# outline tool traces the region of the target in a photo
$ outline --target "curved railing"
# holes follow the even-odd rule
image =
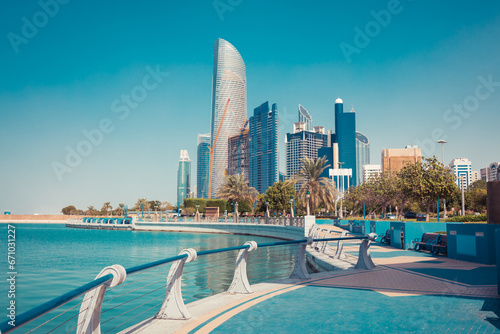
[[[236,294],[249,294],[253,292],[247,277],[247,261],[248,253],[257,249],[279,246],[298,244],[295,256],[294,266],[290,278],[305,279],[310,277],[306,267],[306,247],[314,243],[344,240],[361,240],[360,253],[356,267],[371,270],[374,266],[369,255],[368,249],[370,242],[374,239],[374,235],[334,238],[314,238],[314,235],[303,239],[256,244],[253,240],[239,246],[200,251],[198,252],[191,248],[183,250],[176,256],[136,266],[126,269],[119,265],[114,265],[103,269],[94,280],[15,317],[15,328],[7,321],[0,323],[0,333],[7,333],[11,332],[50,312],[60,308],[64,305],[84,294],[83,301],[44,322],[27,333],[38,329],[50,323],[70,310],[80,305],[80,312],[66,320],[49,330],[43,332],[61,332],[62,326],[66,325],[64,332],[69,333],[76,329],[76,333],[101,333],[101,314],[124,305],[126,302],[111,307],[104,311],[101,311],[107,289],[115,292],[114,287],[119,287],[125,281],[128,276],[141,273],[171,263],[166,282],[166,291],[164,299],[152,307],[161,304],[155,318],[160,319],[189,319],[191,316],[184,303],[181,288],[181,279],[185,264],[194,261],[199,257],[232,251],[239,251],[236,259],[236,263],[232,281],[227,291]],[[116,295],[112,295],[107,301],[132,293],[137,293],[138,288],[131,291]],[[145,280],[141,278],[136,281],[122,285],[121,287]],[[72,320],[78,317],[75,326],[69,325]],[[128,321],[127,321],[108,330],[112,331]],[[136,309],[127,310],[114,318]],[[149,294],[160,289],[156,289],[143,294]],[[149,290],[152,283],[146,285]],[[163,275],[163,273],[152,275],[153,276]]]

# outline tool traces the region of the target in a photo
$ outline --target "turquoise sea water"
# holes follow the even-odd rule
[[[127,268],[177,255],[182,249],[193,248],[198,251],[243,245],[247,240],[253,240],[259,243],[277,241],[273,239],[255,236],[129,231],[93,230],[68,228],[60,224],[14,224],[16,232],[16,314],[26,311],[92,280],[104,267],[119,264]],[[102,321],[102,332],[115,333],[157,313],[164,297],[166,280],[170,263],[135,275],[130,275],[123,284],[107,292],[104,299]],[[237,251],[233,251],[200,257],[194,262],[186,264],[183,277],[183,296],[186,303],[224,291],[229,287],[233,276]],[[296,245],[260,248],[250,253],[247,266],[250,284],[281,278],[288,277],[293,267]],[[77,323],[76,317],[79,312],[79,304],[82,300],[81,296],[63,308],[76,307],[54,321],[33,331],[37,333],[46,333],[60,324],[52,333],[76,332],[73,328]],[[7,241],[0,243],[2,256],[1,271],[5,278],[0,281],[0,296],[1,308],[5,310],[9,301],[7,294]],[[32,323],[21,328],[15,332],[25,333],[58,314],[60,310],[44,316]],[[0,228],[4,231],[5,241],[7,234],[7,224],[1,224]],[[0,321],[6,320],[4,315]]]

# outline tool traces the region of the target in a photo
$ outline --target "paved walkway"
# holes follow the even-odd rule
[[[351,269],[315,274],[308,280],[282,280],[276,283],[266,283],[253,286],[254,294],[248,295],[221,294],[187,305],[193,317],[188,321],[150,320],[136,326],[126,333],[332,333],[388,333],[419,333],[423,332],[450,333],[500,333],[500,297],[497,293],[496,267],[454,260],[421,252],[399,250],[377,243],[372,243],[371,254],[377,268],[371,271]],[[344,243],[348,257],[347,261],[355,264],[360,242]]]

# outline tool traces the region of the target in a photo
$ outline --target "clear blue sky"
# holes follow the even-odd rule
[[[500,158],[498,139],[500,119],[500,1],[401,1],[398,6],[395,1],[276,1],[220,0],[227,10],[219,15],[212,1],[66,1],[66,4],[46,6],[51,15],[40,13],[43,9],[37,1],[2,1],[0,5],[0,210],[15,213],[59,213],[62,207],[72,204],[84,210],[89,204],[100,208],[105,201],[133,205],[139,197],[176,203],[176,172],[181,149],[187,149],[192,161],[192,185],[196,184],[196,135],[210,131],[213,46],[217,38],[225,38],[238,49],[247,65],[248,116],[263,102],[277,103],[280,111],[280,169],[284,170],[284,136],[296,121],[298,103],[304,105],[312,115],[314,124],[333,129],[334,100],[340,96],[349,110],[353,104],[357,114],[357,129],[370,138],[372,163],[380,163],[380,149],[435,142],[432,136],[446,138],[445,161],[460,157],[470,158],[475,171]],[[86,148],[84,131],[98,130],[101,122],[108,133],[94,137],[96,144]],[[73,159],[71,168],[66,162],[67,148],[76,150],[78,146],[87,154],[80,161]],[[131,108],[119,100],[132,92],[142,100]],[[441,147],[433,144],[424,148],[424,155],[441,157]],[[160,83],[149,77],[148,69],[169,73],[159,77]],[[56,175],[54,166],[68,165]],[[356,36],[368,30],[368,39]],[[383,10],[378,24],[374,17]],[[144,90],[144,78],[150,90]]]

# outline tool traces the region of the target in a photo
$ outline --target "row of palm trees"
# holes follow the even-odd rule
[[[303,203],[308,204],[312,212],[322,204],[329,210],[334,209],[333,205],[338,197],[338,192],[331,180],[326,177],[321,177],[322,172],[331,166],[326,163],[326,157],[316,159],[306,158],[300,159],[301,163],[300,170],[284,183],[300,186],[297,196]],[[258,191],[254,188],[250,187],[243,174],[226,176],[225,184],[218,189],[217,197],[233,202],[242,202],[253,203],[256,199],[258,195]]]

